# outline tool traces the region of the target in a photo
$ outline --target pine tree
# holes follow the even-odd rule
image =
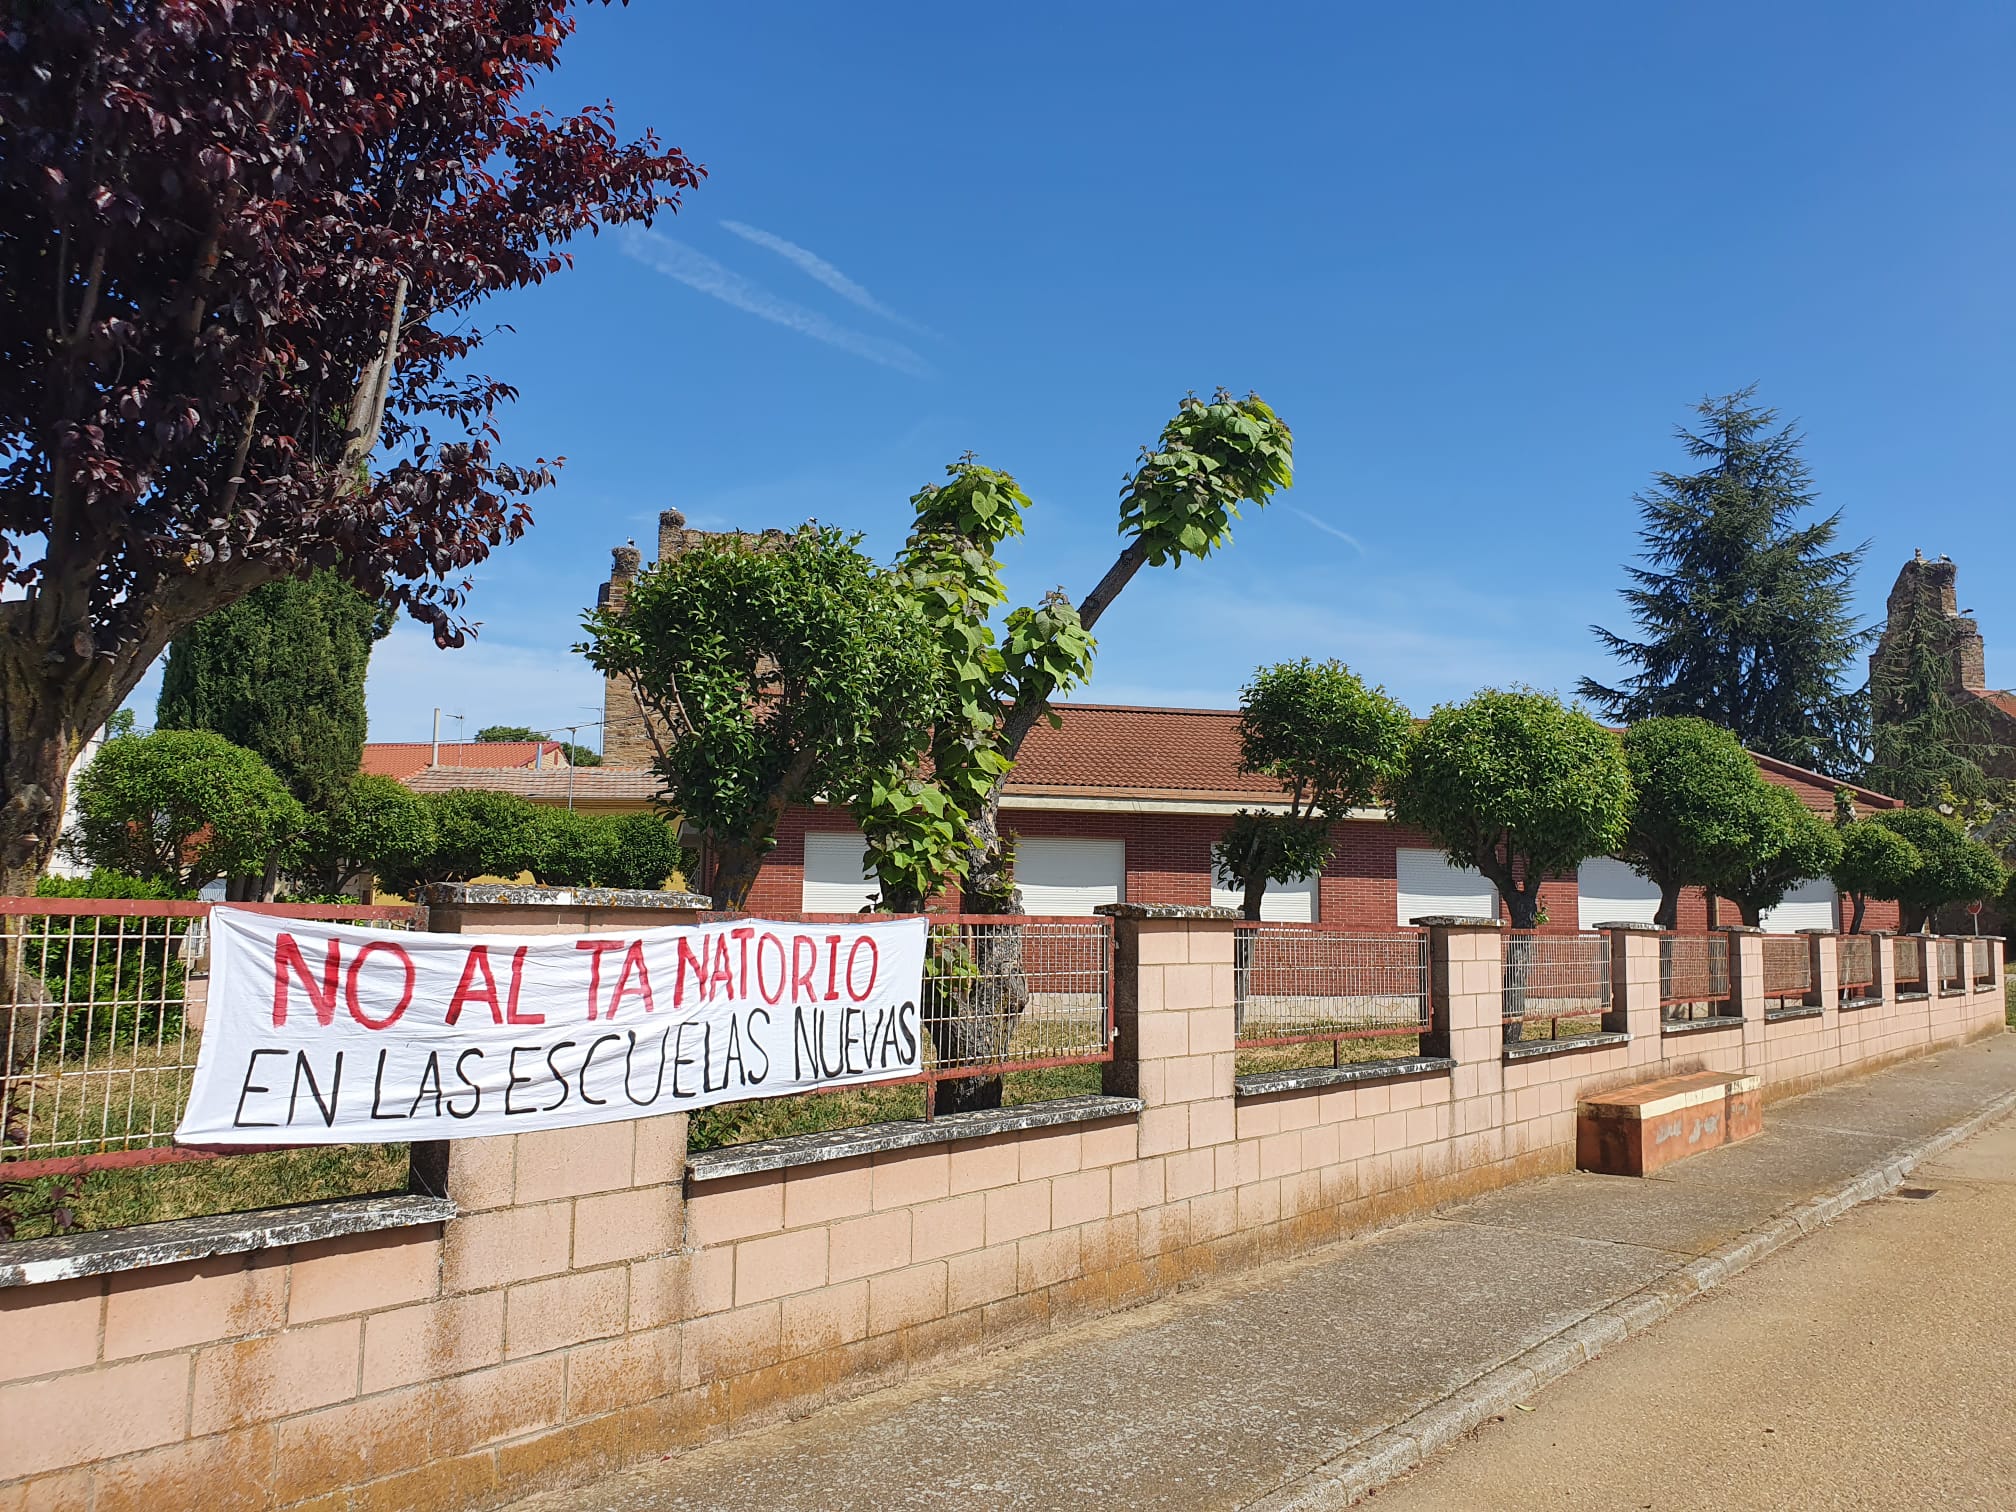
[[[1751,388],[1695,406],[1705,422],[1698,431],[1681,427],[1676,434],[1703,469],[1691,474],[1658,473],[1654,489],[1638,496],[1642,567],[1627,568],[1634,585],[1621,591],[1644,638],[1635,640],[1592,626],[1605,648],[1640,670],[1612,688],[1585,677],[1578,691],[1613,718],[1626,724],[1653,717],[1697,716],[1728,729],[1753,751],[1836,776],[1859,772],[1868,718],[1859,691],[1844,689],[1844,678],[1870,633],[1855,626],[1849,603],[1853,577],[1866,546],[1836,549],[1839,514],[1809,519],[1815,498],[1795,428],[1777,426],[1777,411],[1751,404]]]
[[[2006,785],[1986,775],[1980,760],[2005,756],[2008,749],[1994,742],[1992,729],[1978,701],[1954,694],[1957,681],[1949,625],[1934,582],[1923,573],[1909,570],[1899,578],[1902,600],[1893,593],[1888,628],[1870,667],[1871,755],[1861,781],[1917,807],[1947,806],[1962,810],[2004,805]]]
[[[201,620],[171,645],[157,709],[157,728],[209,730],[262,756],[296,797],[313,812],[328,808],[343,783],[358,771],[366,731],[365,678],[372,645],[389,631],[391,614],[330,573],[321,570],[305,580],[284,580],[258,588],[238,602]]]

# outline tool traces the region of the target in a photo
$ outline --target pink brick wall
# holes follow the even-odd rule
[[[1116,945],[1120,1045],[1108,1089],[1142,1098],[1142,1114],[700,1183],[684,1180],[684,1117],[455,1144],[448,1179],[460,1215],[449,1223],[0,1292],[0,1508],[324,1507],[400,1509],[477,1506],[588,1477],[1048,1329],[1571,1163],[1580,1095],[1696,1068],[1754,1072],[1778,1095],[2001,1028],[2000,960],[1992,989],[1844,1011],[1832,1007],[1833,941],[1820,943],[1820,1016],[1767,1021],[1761,996],[1761,938],[1734,937],[1740,1024],[1711,1034],[1661,1034],[1656,937],[1628,933],[1616,999],[1635,1036],[1628,1044],[1508,1063],[1502,1056],[1500,934],[1486,929],[1437,932],[1434,976],[1454,1072],[1240,1098],[1234,1087],[1232,932],[1224,923],[1123,920]]]

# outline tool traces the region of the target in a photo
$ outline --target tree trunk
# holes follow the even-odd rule
[[[950,959],[949,952],[938,957],[941,974],[927,978],[923,1016],[940,1067],[983,1065],[1001,1060],[1007,1053],[1029,997],[1023,954],[1025,937],[1019,924],[971,925],[960,937],[971,958],[967,963]],[[1001,1107],[1004,1089],[1000,1076],[979,1076],[938,1083],[935,1100],[936,1111],[950,1113]]]
[[[1736,900],[1742,922],[1747,927],[1761,927],[1761,920],[1762,908],[1744,900]]]
[[[1850,894],[1852,909],[1849,934],[1858,934],[1862,932],[1865,917],[1867,898],[1863,893]]]
[[[1503,1038],[1506,1044],[1520,1043],[1523,1038],[1523,1019],[1527,1010],[1532,969],[1536,951],[1535,943],[1528,932],[1536,928],[1538,905],[1538,880],[1525,887],[1513,886],[1499,888],[1509,914],[1512,933],[1505,941],[1503,999],[1505,1020]]]
[[[1900,903],[1900,919],[1899,932],[1903,934],[1916,934],[1924,932],[1930,916],[1930,910]]]
[[[1660,899],[1654,922],[1661,930],[1670,932],[1677,929],[1677,917],[1683,889],[1679,882],[1660,882]]]
[[[709,886],[713,908],[725,911],[740,911],[744,905],[762,866],[766,849],[751,841],[718,841],[714,847],[714,870]]]

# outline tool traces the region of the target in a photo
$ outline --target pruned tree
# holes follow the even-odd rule
[[[1377,802],[1406,761],[1413,726],[1408,710],[1379,687],[1369,686],[1341,662],[1304,660],[1259,668],[1241,694],[1241,770],[1279,781],[1288,804],[1286,813],[1241,809],[1212,849],[1216,871],[1243,892],[1242,911],[1248,920],[1259,920],[1267,883],[1319,876],[1334,852],[1330,828],[1353,810]]]
[[[320,807],[308,809],[299,850],[299,872],[320,894],[332,896],[349,891],[355,884],[375,876],[391,879],[408,877],[434,854],[438,841],[433,809],[425,798],[388,776],[354,773]]]
[[[670,806],[706,847],[710,892],[717,908],[739,908],[747,898],[787,809],[819,795],[849,803],[880,774],[914,765],[936,721],[941,690],[933,632],[904,586],[860,552],[857,538],[809,524],[790,534],[758,538],[719,536],[652,566],[631,582],[624,604],[592,611],[583,619],[591,640],[577,647],[600,672],[633,678],[658,751],[654,764]]]
[[[1861,933],[1864,923],[1869,900],[1897,900],[1924,863],[1919,851],[1905,836],[1871,818],[1853,819],[1837,827],[1842,851],[1829,875],[1835,887],[1851,901],[1848,933]]]
[[[518,466],[499,457],[495,417],[513,390],[466,368],[487,334],[473,319],[489,295],[540,283],[567,265],[566,242],[607,222],[647,222],[700,176],[681,153],[617,138],[606,106],[555,118],[525,100],[574,28],[572,0],[439,0],[424,7],[338,0],[307,7],[270,0],[185,0],[169,7],[52,0],[10,26],[0,60],[0,406],[0,577],[20,595],[0,604],[0,892],[26,892],[55,844],[69,764],[171,640],[259,586],[327,566],[375,601],[405,608],[448,646],[465,639],[463,572],[528,525],[528,497],[551,480],[547,465]]]
[[[1404,767],[1393,789],[1395,819],[1423,830],[1458,866],[1473,867],[1493,882],[1517,934],[1507,943],[1505,983],[1506,1039],[1520,1039],[1534,947],[1529,934],[1538,925],[1542,887],[1548,877],[1572,872],[1587,857],[1614,853],[1626,838],[1631,796],[1627,764],[1617,734],[1551,695],[1527,689],[1481,691],[1462,704],[1438,706],[1414,735]]]
[[[1952,904],[1986,900],[2003,894],[2010,874],[1991,847],[1969,836],[1963,826],[1933,810],[1909,808],[1877,812],[1868,819],[1907,840],[1919,853],[1920,863],[1897,892],[1904,932],[1922,931],[1938,909]]]
[[[1610,717],[1627,724],[1662,716],[1699,716],[1734,733],[1746,748],[1840,777],[1859,771],[1867,723],[1865,702],[1846,680],[1870,633],[1856,627],[1851,601],[1854,575],[1866,547],[1836,548],[1839,514],[1808,518],[1816,500],[1798,433],[1771,409],[1752,404],[1752,388],[1695,406],[1705,424],[1676,432],[1689,455],[1704,465],[1695,473],[1659,472],[1653,490],[1638,496],[1642,566],[1626,569],[1633,584],[1621,593],[1638,625],[1638,639],[1591,627],[1608,651],[1637,670],[1614,687],[1584,678],[1578,692]]]
[[[1790,788],[1762,780],[1748,803],[1748,823],[1757,839],[1756,851],[1745,861],[1731,869],[1716,881],[1715,891],[1737,905],[1744,925],[1760,926],[1763,914],[1778,905],[1795,886],[1807,881],[1830,876],[1842,855],[1842,840],[1835,826],[1808,808]]]
[[[1491,881],[1505,904],[1513,929],[1529,930],[1537,926],[1541,887],[1548,877],[1572,872],[1585,858],[1615,853],[1627,838],[1631,796],[1630,775],[1619,737],[1580,710],[1570,708],[1552,695],[1528,689],[1484,690],[1463,703],[1438,706],[1416,733],[1393,791],[1395,819],[1420,829],[1444,849],[1453,865],[1475,868]]]
[[[69,848],[90,864],[154,881],[184,894],[214,879],[263,877],[276,859],[290,855],[307,815],[260,756],[205,731],[159,731],[145,736],[126,736],[106,741],[77,781],[78,823]]]
[[[358,770],[367,728],[365,685],[372,646],[391,629],[392,615],[329,570],[267,584],[197,622],[169,647],[156,716],[156,729],[206,729],[260,755],[311,813],[328,808]]]
[[[1759,828],[1758,794],[1767,785],[1751,756],[1730,732],[1695,717],[1653,717],[1628,727],[1622,739],[1633,795],[1630,824],[1620,857],[1659,888],[1660,900],[1654,920],[1662,930],[1676,930],[1681,894],[1686,887],[1709,887],[1761,859],[1773,842],[1768,828]]]

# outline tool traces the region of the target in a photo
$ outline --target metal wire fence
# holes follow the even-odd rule
[[[1729,936],[1663,934],[1660,938],[1660,1007],[1665,1020],[1680,1022],[1727,1016],[1733,1008],[1729,962]]]
[[[929,931],[922,1013],[928,1031],[925,1081],[934,1082],[1112,1060],[1114,1036],[1111,927],[1103,920],[965,915],[933,920]]]
[[[1847,935],[1839,938],[1837,955],[1839,1001],[1844,1005],[1860,1005],[1878,1000],[1877,991],[1875,941],[1868,936]]]
[[[1965,942],[1957,938],[1942,938],[1935,942],[1939,992],[1943,995],[1962,994],[1966,989],[1965,958]]]
[[[1503,986],[1503,1015],[1507,1041],[1572,1038],[1602,1032],[1611,1004],[1611,958],[1608,937],[1598,933],[1559,934],[1508,930],[1502,938]]]
[[[1971,977],[1973,985],[1977,990],[1994,987],[1994,957],[1993,942],[1986,939],[1976,939],[1969,942],[1971,963]]]
[[[1763,995],[1768,1004],[1780,1009],[1817,1003],[1811,943],[1807,938],[1795,936],[1766,936],[1762,942],[1763,970]]]
[[[209,903],[21,898],[0,898],[0,1179],[11,1181],[200,1157],[206,1152],[176,1149],[169,1143],[193,1079],[207,998]],[[297,918],[314,918],[393,930],[414,927],[419,914],[410,907],[319,905],[237,905]]]
[[[1896,991],[1899,996],[1915,995],[1922,996],[1928,993],[1928,964],[1924,938],[1914,936],[1897,936],[1892,941]]]
[[[1325,926],[1270,922],[1241,924],[1235,939],[1235,996],[1238,1044],[1248,1068],[1261,1070],[1261,1048],[1329,1043],[1332,1063],[1413,1056],[1429,1026],[1427,934],[1420,930],[1354,932]]]

